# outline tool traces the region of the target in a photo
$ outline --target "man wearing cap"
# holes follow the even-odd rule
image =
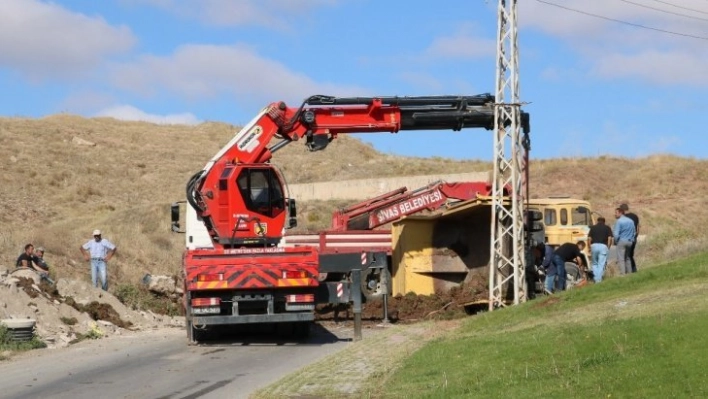
[[[93,231],[93,240],[90,240],[80,247],[80,250],[86,261],[90,261],[91,265],[91,275],[93,287],[98,287],[97,280],[99,277],[101,281],[101,287],[105,292],[107,289],[107,269],[106,265],[108,260],[112,258],[116,250],[116,246],[108,240],[101,237],[101,231],[97,229]]]
[[[47,263],[44,259],[43,257],[45,252],[45,248],[40,246],[41,247],[37,247],[34,253],[33,260],[43,271],[48,271],[49,267]]]

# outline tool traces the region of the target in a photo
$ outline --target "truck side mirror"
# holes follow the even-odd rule
[[[180,215],[179,202],[176,202],[171,205],[171,231],[175,233],[183,233],[185,232],[180,230],[180,220],[179,222]]]
[[[531,209],[526,211],[525,214],[526,218],[525,222],[527,231],[534,232],[543,231],[544,229],[543,223],[541,221],[543,218],[543,214],[538,210]]]
[[[297,226],[297,212],[296,203],[295,199],[290,198],[290,199],[285,200],[287,201],[288,217],[288,222],[287,227],[288,229],[293,228]]]

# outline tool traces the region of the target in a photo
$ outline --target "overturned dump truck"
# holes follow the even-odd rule
[[[449,290],[466,282],[486,290],[490,254],[491,198],[481,196],[449,208],[423,215],[413,215],[393,223],[392,228],[392,295],[411,293],[422,295],[429,295]],[[486,291],[481,296],[486,295]]]
[[[492,204],[491,197],[480,196],[474,199],[459,203],[452,207],[427,214],[412,215],[392,223],[392,254],[391,267],[393,295],[412,293],[423,295],[439,293],[464,284],[471,289],[478,290],[480,300],[487,298],[490,251],[490,235]],[[589,228],[594,222],[593,213],[589,202],[565,196],[527,200],[527,208],[544,216],[538,223],[542,224],[541,236],[537,238],[555,247],[566,242],[575,242],[586,239]]]

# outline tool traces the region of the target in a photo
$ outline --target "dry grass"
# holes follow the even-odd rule
[[[40,119],[0,118],[1,201],[0,220],[0,266],[10,267],[26,242],[47,247],[46,256],[58,277],[88,276],[88,266],[83,262],[77,247],[90,238],[93,228],[104,229],[104,236],[118,245],[119,250],[110,267],[112,282],[138,282],[145,273],[178,274],[184,236],[169,233],[169,204],[184,197],[185,182],[235,133],[235,126],[211,122],[193,126],[168,126],[137,122],[121,122],[107,118],[87,119],[69,115],[58,115]],[[532,195],[537,196],[563,193],[590,200],[603,215],[610,216],[617,202],[626,201],[642,216],[642,231],[651,238],[637,249],[643,257],[668,258],[692,252],[707,242],[702,228],[708,221],[705,195],[708,191],[708,168],[705,161],[662,155],[639,159],[607,158],[546,160],[532,163]],[[489,170],[491,164],[479,161],[456,161],[443,158],[409,158],[383,154],[354,138],[343,136],[333,142],[324,152],[309,153],[298,142],[275,154],[274,162],[280,166],[290,183],[386,176],[483,171]],[[301,203],[300,224],[302,229],[317,229],[329,225],[329,213],[342,202]],[[75,137],[93,142],[96,146],[82,146],[72,141]]]

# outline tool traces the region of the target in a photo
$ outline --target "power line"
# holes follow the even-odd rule
[[[684,33],[666,30],[662,29],[634,23],[622,20],[612,18],[564,6],[558,4],[543,0],[535,0],[541,3],[588,16],[590,16],[601,19],[640,28],[673,35],[692,38],[702,40],[708,41],[708,37],[704,36],[700,36]]]
[[[696,12],[702,14],[708,15],[708,12],[695,9],[678,5],[668,2],[660,0],[652,0],[654,1],[658,3],[659,3],[686,10]]]
[[[708,21],[708,19],[680,13],[666,10],[642,4],[627,0],[619,0],[629,4],[648,9],[664,13],[683,17],[698,20],[704,21]]]

